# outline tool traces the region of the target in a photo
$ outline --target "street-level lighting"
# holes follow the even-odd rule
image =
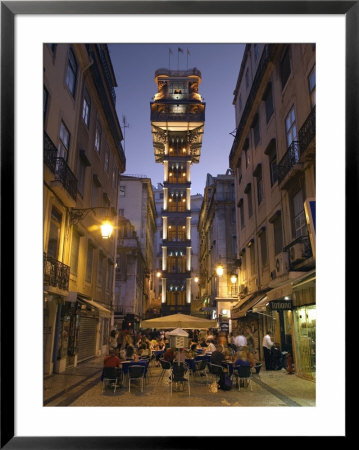
[[[94,207],[90,208],[72,208],[70,211],[70,224],[77,224],[85,218],[89,212],[93,212],[96,216],[96,210],[100,209],[109,211],[109,207]],[[106,218],[100,226],[101,231],[101,235],[103,239],[109,239],[111,236],[114,228],[109,218],[109,213]]]
[[[156,277],[159,278],[160,278],[162,274],[161,271],[158,270],[156,273]]]
[[[230,279],[233,284],[235,284],[237,281],[237,276],[236,274],[232,274]]]
[[[194,277],[194,282],[197,283],[199,282],[199,277],[197,276]]]
[[[219,277],[221,277],[222,276],[224,272],[224,268],[222,264],[219,264],[216,269],[216,272]]]

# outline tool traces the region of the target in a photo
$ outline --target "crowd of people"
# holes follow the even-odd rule
[[[223,362],[230,361],[236,365],[250,365],[252,368],[255,364],[254,355],[250,348],[242,329],[235,335],[230,334],[227,338],[221,340],[216,329],[212,330],[187,330],[189,335],[189,344],[186,348],[178,349],[170,346],[170,340],[169,331],[161,330],[145,330],[141,331],[136,334],[131,334],[125,330],[113,330],[110,335],[109,340],[110,354],[104,358],[104,367],[119,367],[122,361],[137,360],[144,357],[154,357],[155,354],[157,361],[161,356],[165,361],[174,362],[183,362],[188,358],[194,358],[200,353],[210,355],[210,362],[214,364],[221,365]]]

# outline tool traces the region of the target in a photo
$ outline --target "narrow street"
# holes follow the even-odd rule
[[[150,371],[142,394],[139,382],[131,382],[131,393],[128,392],[128,382],[125,381],[124,385],[114,393],[111,389],[102,393],[102,383],[100,379],[102,358],[96,358],[63,375],[55,375],[45,380],[45,406],[134,406],[141,407],[146,406],[163,407],[178,406],[192,407],[205,406],[255,406],[259,407],[292,406],[315,406],[315,383],[300,378],[295,375],[287,375],[285,371],[261,371],[259,375],[253,374],[252,379],[252,390],[243,387],[238,393],[238,388],[234,385],[231,391],[209,392],[205,377],[192,376],[190,382],[190,397],[186,386],[183,391],[175,392],[171,395],[167,376],[165,375],[162,382],[158,383],[161,368],[151,365]]]

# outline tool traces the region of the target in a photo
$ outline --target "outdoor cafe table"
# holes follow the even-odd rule
[[[145,371],[144,374],[146,378],[146,375],[148,367],[148,361],[146,360],[141,360],[137,361],[131,360],[129,361],[123,361],[122,364],[123,375],[127,376],[129,370],[129,366],[134,365],[140,365],[145,367]]]
[[[186,357],[185,362],[191,371],[194,372],[196,371],[196,359],[192,358],[187,358]]]
[[[196,361],[205,360],[208,362],[210,362],[210,359],[211,355],[207,354],[203,355],[197,355],[195,358]]]

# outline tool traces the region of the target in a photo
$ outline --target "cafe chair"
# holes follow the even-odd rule
[[[206,384],[208,380],[207,375],[207,361],[203,359],[204,360],[196,361],[196,368],[195,375],[204,376],[205,376],[206,380]]]
[[[140,356],[139,359],[141,361],[147,361],[148,365],[147,366],[147,371],[149,376],[152,376],[150,368],[150,364],[151,356],[147,355],[143,355],[145,356]]]
[[[185,364],[181,363],[179,364],[175,362],[172,366],[171,370],[170,381],[171,397],[172,395],[173,387],[173,383],[177,383],[176,384],[177,387],[179,382],[182,387],[187,383],[189,397],[190,395],[190,381],[189,370],[187,366]]]
[[[159,376],[157,383],[157,384],[161,382],[159,381],[162,381],[167,370],[171,369],[172,365],[171,362],[167,361],[163,360],[165,359],[160,359],[159,361],[162,369]]]
[[[140,380],[141,382],[141,392],[143,392],[144,383],[145,375],[145,366],[141,365],[137,365],[136,364],[129,366],[128,371],[129,388],[130,393],[131,379],[132,381],[136,380]]]
[[[252,390],[251,371],[251,367],[249,366],[236,366],[233,371],[233,375],[237,378],[238,386],[238,391],[240,391],[241,380],[242,381],[243,379],[243,383],[247,385],[247,387],[250,387],[251,392]]]
[[[209,374],[210,374],[212,381],[212,382],[217,381],[218,381],[220,376],[223,372],[223,367],[215,364],[209,363],[207,365]]]
[[[107,386],[108,387],[113,387],[114,389],[114,394],[116,391],[117,387],[121,387],[123,374],[121,369],[119,369],[111,367],[104,367],[103,370],[103,379],[102,392],[104,392]]]

